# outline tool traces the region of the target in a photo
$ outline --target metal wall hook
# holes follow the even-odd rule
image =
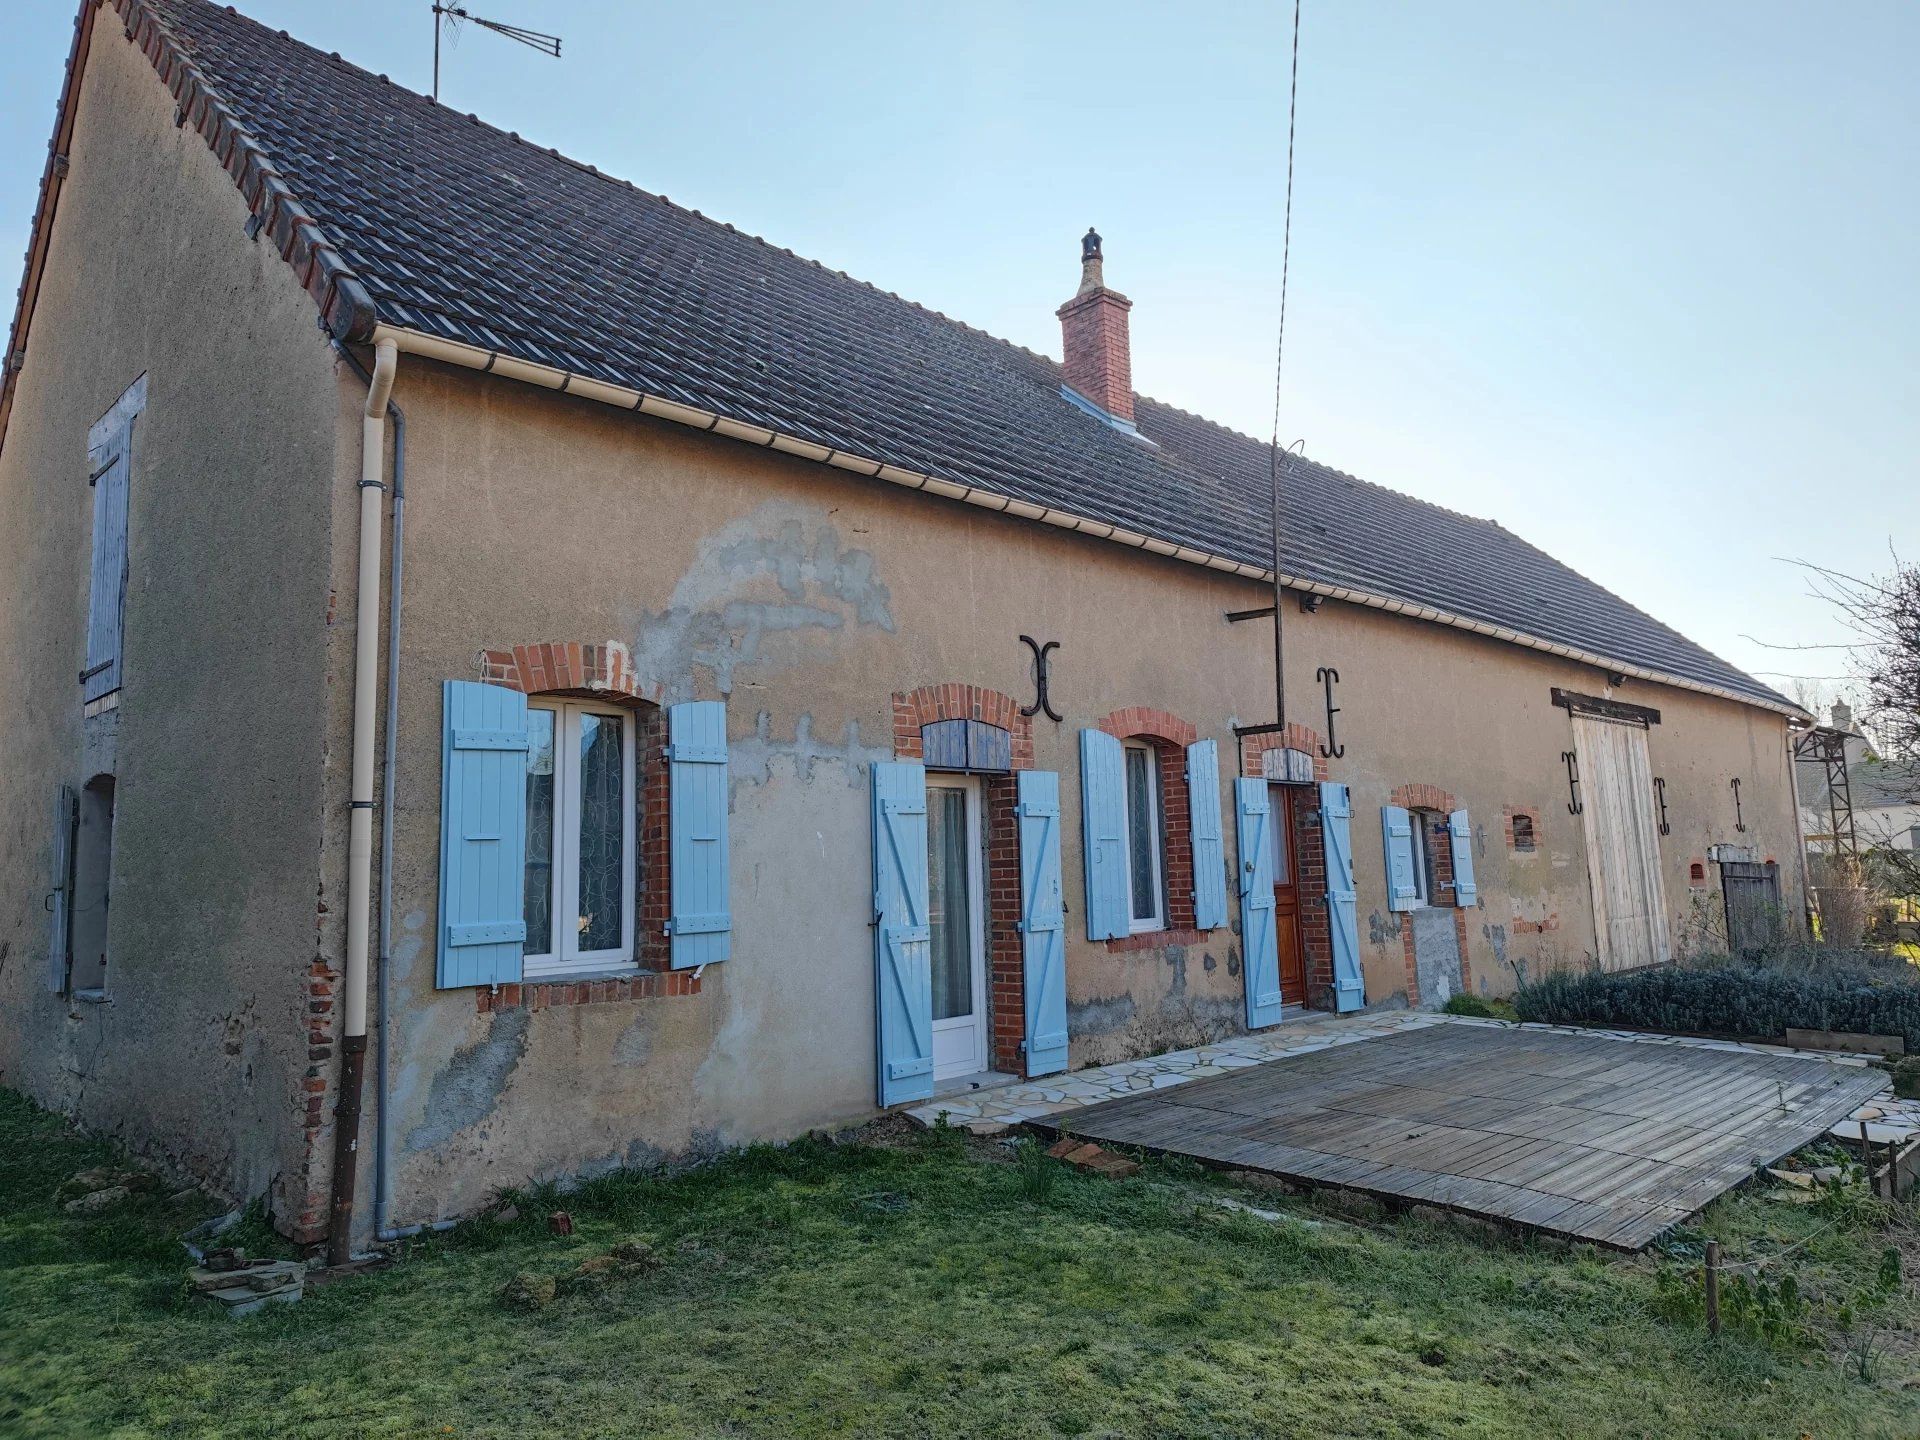
[[[1567,770],[1570,798],[1567,809],[1571,815],[1579,815],[1583,813],[1584,807],[1579,791],[1580,779],[1578,769],[1578,760],[1576,752],[1571,750],[1562,752],[1562,758]]]
[[[1747,829],[1744,823],[1742,810],[1741,783],[1740,777],[1733,777],[1730,782],[1736,810],[1736,832],[1744,833]]]
[[[1672,833],[1668,817],[1664,778],[1655,776],[1653,782],[1656,792],[1659,812],[1658,831],[1663,836]]]
[[[1333,703],[1332,688],[1341,679],[1338,670],[1331,667],[1320,667],[1316,672],[1316,679],[1323,683],[1325,698],[1326,724],[1326,741],[1319,746],[1321,757],[1330,759],[1341,758],[1346,754],[1344,745],[1336,743],[1334,716],[1342,709]]]
[[[1053,708],[1049,696],[1049,679],[1048,654],[1059,647],[1060,642],[1052,641],[1041,644],[1028,635],[1022,634],[1018,638],[1032,650],[1034,657],[1036,692],[1035,701],[1030,705],[1022,707],[1019,713],[1028,718],[1038,713],[1043,713],[1055,723],[1060,723],[1064,717]]]

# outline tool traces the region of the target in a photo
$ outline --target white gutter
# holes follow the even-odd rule
[[[488,349],[380,323],[373,332],[376,344],[394,343],[402,352],[497,375],[799,456],[912,489],[923,490],[994,511],[1007,513],[1272,585],[1274,571],[1168,542],[1103,522],[858,456],[626,387],[606,383]],[[1769,710],[1797,721],[1811,718],[1794,706],[1764,700],[1723,687],[1642,667],[1501,626],[1411,602],[1294,576],[1282,576],[1279,583],[1286,588],[1468,631],[1619,674]]]
[[[386,410],[394,381],[400,348],[393,337],[375,335],[375,364],[364,407],[359,508],[359,535],[347,891],[346,959],[342,983],[342,1063],[335,1117],[335,1152],[329,1223],[329,1263],[339,1266],[349,1260],[366,1034],[374,774],[384,496]]]

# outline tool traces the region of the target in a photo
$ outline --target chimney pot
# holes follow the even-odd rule
[[[1078,292],[1056,312],[1062,324],[1065,381],[1070,388],[1108,414],[1131,425],[1135,417],[1131,379],[1128,313],[1133,302],[1104,284],[1102,238],[1092,226],[1082,239],[1082,275]]]

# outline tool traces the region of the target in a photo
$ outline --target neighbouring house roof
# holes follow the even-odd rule
[[[1871,810],[1920,806],[1920,763],[1892,761],[1870,756],[1847,766],[1848,788],[1852,808],[1856,814]],[[1797,768],[1803,779],[1803,804],[1825,810],[1831,787],[1827,784],[1823,766],[1802,761]]]
[[[1060,365],[477,121],[204,0],[109,0],[228,170],[341,339],[365,340],[381,325],[454,342],[817,446],[823,452],[962,489],[976,502],[1132,536],[1131,542],[1253,576],[1272,573],[1269,456],[1266,444],[1150,398],[1136,402],[1141,443],[1064,398]],[[1493,522],[1464,516],[1296,456],[1285,486],[1283,576],[1297,587],[1461,626],[1589,662],[1803,716],[1774,691]],[[11,350],[23,347],[58,178],[50,165]],[[82,60],[91,7],[83,7],[75,61]],[[55,143],[71,124],[72,76]]]

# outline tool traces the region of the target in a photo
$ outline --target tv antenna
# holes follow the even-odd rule
[[[439,100],[442,31],[449,21],[457,28],[460,21],[467,21],[555,58],[561,55],[561,37],[475,16],[461,5],[434,0],[432,7],[434,18],[433,94],[435,101]]]

